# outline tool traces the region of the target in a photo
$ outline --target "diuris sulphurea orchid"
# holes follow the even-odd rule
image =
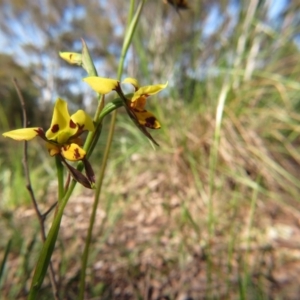
[[[84,81],[90,85],[92,89],[101,94],[105,94],[111,91],[115,90],[123,100],[125,109],[130,117],[139,129],[153,142],[157,145],[159,144],[157,143],[146,129],[147,128],[155,129],[159,129],[161,126],[159,122],[155,116],[150,112],[145,109],[146,102],[148,97],[157,93],[164,89],[168,84],[149,85],[140,87],[140,86],[137,80],[133,78],[127,78],[121,83],[130,83],[134,88],[134,94],[124,95],[120,86],[120,82],[113,79],[103,78],[95,76],[91,76],[84,79]]]
[[[125,107],[129,115],[134,122],[141,131],[152,141],[157,145],[157,143],[146,129],[145,127],[152,129],[159,129],[161,126],[159,122],[155,116],[150,112],[145,109],[146,102],[148,97],[157,93],[164,89],[168,85],[168,81],[166,84],[162,84],[143,86],[141,88],[137,80],[133,78],[126,78],[122,83],[129,83],[133,86],[135,91],[131,97],[126,97],[126,103]]]
[[[81,147],[83,143],[80,135],[85,131],[94,131],[93,119],[82,110],[79,110],[70,117],[67,106],[67,102],[59,98],[58,97],[55,104],[50,128],[45,132],[41,127],[23,128],[10,131],[3,133],[3,137],[8,137],[18,141],[28,141],[38,136],[39,137],[46,141],[46,147],[51,157],[52,156],[59,156],[63,162],[68,168],[74,179],[88,188],[92,188],[95,181],[94,174],[90,165],[86,158],[86,151]],[[87,178],[76,169],[67,163],[66,160],[73,161],[82,161],[85,167]]]

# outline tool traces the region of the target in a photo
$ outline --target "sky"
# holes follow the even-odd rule
[[[15,53],[22,53],[21,46],[25,43],[33,43],[38,46],[42,46],[44,39],[42,33],[37,29],[30,25],[30,20],[27,20],[28,27],[24,28],[19,22],[15,21],[10,24],[13,28],[13,30],[17,33],[18,39],[13,39],[6,37],[0,30],[0,46],[1,52],[11,54]],[[204,36],[208,36],[214,33],[218,28],[221,22],[219,9],[217,6],[213,6],[205,22],[204,29]],[[266,0],[269,8],[269,13],[268,15],[270,20],[275,20],[290,0]],[[66,10],[65,15],[66,21],[70,21],[74,15],[74,13],[76,17],[84,17],[84,9],[79,7],[78,9]],[[228,8],[229,14],[233,16],[237,13],[238,9],[238,0],[232,0]],[[13,21],[13,15],[11,10],[9,6],[6,6],[6,12],[11,18]],[[16,59],[22,64],[26,64],[26,58],[21,54],[21,57]],[[26,14],[24,14],[23,18],[26,18]]]
[[[27,53],[22,48],[23,43],[31,43],[42,48],[43,44],[45,40],[43,34],[39,29],[32,26],[31,20],[26,16],[26,12],[20,17],[24,19],[24,24],[29,25],[25,27],[15,20],[8,4],[6,7],[6,13],[12,20],[10,26],[12,26],[12,30],[16,32],[17,38],[7,37],[0,31],[0,46],[1,52],[14,55],[16,61],[20,64],[24,66],[28,65],[33,62],[37,62],[36,60],[42,58],[33,57],[29,57]],[[221,24],[221,14],[218,6],[212,6],[212,7],[202,27],[204,39],[216,32]],[[276,19],[289,2],[289,0],[266,0],[269,10],[268,17],[270,21],[276,21]],[[71,10],[66,9],[65,14],[64,23],[65,29],[70,29],[67,22],[70,22],[74,16],[77,17],[85,17],[85,12],[84,7],[80,6],[74,10],[74,6]],[[228,9],[228,13],[232,18],[231,28],[234,29],[234,17],[239,11],[239,0],[231,0]],[[47,67],[45,68],[53,68],[52,63],[48,56],[45,55],[44,62]],[[50,90],[52,90],[54,86],[48,86],[47,95],[43,98],[52,98],[53,96]],[[256,0],[249,0],[249,2]],[[99,0],[100,2],[105,0]]]
[[[204,36],[208,36],[214,33],[218,28],[221,23],[219,7],[215,5],[216,6],[213,6],[206,20],[204,29]],[[266,0],[266,5],[268,5],[268,16],[269,20],[276,20],[280,14],[284,9],[286,7],[290,0]],[[228,13],[231,15],[229,16],[233,16],[238,13],[239,7],[238,1],[234,0],[232,0],[229,6],[228,7]]]

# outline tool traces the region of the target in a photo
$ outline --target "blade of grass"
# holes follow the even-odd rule
[[[213,237],[215,228],[215,222],[213,200],[214,189],[215,187],[214,182],[216,173],[216,169],[218,160],[218,152],[220,141],[220,137],[222,121],[223,114],[225,103],[229,89],[229,82],[225,81],[219,95],[217,108],[216,113],[216,121],[212,149],[209,158],[209,187],[208,210],[208,241],[207,246],[208,244],[207,269],[207,280],[208,288],[206,289],[209,293],[211,291],[212,277],[212,258],[210,253],[210,249],[211,241]]]
[[[8,253],[9,254],[12,242],[12,240],[10,239],[7,244],[6,246],[4,255],[1,263],[0,270],[0,280],[2,280],[2,278],[4,271],[5,265],[8,257]]]

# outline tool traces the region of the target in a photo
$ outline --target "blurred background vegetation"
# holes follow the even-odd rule
[[[142,85],[169,82],[168,90],[157,97],[150,98],[149,105],[162,123],[162,128],[152,134],[161,146],[155,151],[123,111],[119,112],[117,127],[98,213],[88,271],[86,299],[300,299],[300,215],[299,211],[300,77],[300,3],[290,0],[208,0],[187,0],[189,9],[179,10],[168,1],[148,0],[146,4],[126,62],[124,76],[137,77]],[[71,111],[83,106],[91,115],[96,106],[95,96],[80,79],[86,75],[80,68],[68,65],[57,56],[59,51],[81,51],[81,37],[86,40],[100,76],[115,78],[130,1],[90,1],[72,0],[66,1],[0,0],[0,123],[1,133],[21,126],[22,119],[19,101],[12,82],[13,77],[17,79],[26,102],[30,126],[49,127],[53,101],[59,96],[68,101]],[[0,225],[2,236],[0,243],[0,279],[1,299],[25,299],[37,254],[41,246],[38,223],[27,192],[21,164],[23,145],[0,137]],[[53,262],[60,288],[61,299],[77,299],[81,255],[93,199],[91,192],[79,188],[66,209]],[[31,177],[41,210],[45,211],[56,201],[54,164],[39,141],[29,143]],[[92,160],[95,172],[99,168],[106,138],[107,119],[102,136]],[[52,299],[49,279],[44,284],[40,299]],[[51,214],[46,221],[51,223]]]

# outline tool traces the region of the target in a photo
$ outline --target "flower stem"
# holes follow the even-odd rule
[[[88,259],[90,242],[91,242],[92,232],[94,225],[96,211],[99,201],[104,177],[107,163],[110,151],[116,123],[117,110],[114,110],[112,114],[110,126],[109,133],[103,158],[102,164],[100,168],[100,174],[96,189],[94,202],[92,210],[92,214],[90,220],[87,238],[86,238],[84,251],[82,256],[81,277],[80,275],[79,298],[80,300],[84,299],[85,285],[86,272]],[[120,59],[119,63],[118,72],[118,80],[120,80],[123,72],[125,58],[133,37],[145,0],[141,1],[134,16],[132,18],[135,0],[131,0],[130,5],[128,23],[129,25],[126,31]]]
[[[42,284],[47,271],[48,266],[55,246],[56,241],[60,226],[61,221],[65,207],[76,185],[76,181],[72,180],[69,188],[64,196],[60,201],[58,205],[58,209],[45,242],[40,253],[36,267],[33,277],[28,297],[27,300],[33,300],[37,299],[37,295],[40,288]]]
[[[92,232],[95,220],[96,212],[98,205],[99,202],[102,185],[105,173],[106,165],[107,163],[110,150],[115,127],[114,126],[110,126],[109,132],[102,163],[100,167],[99,178],[97,183],[96,186],[95,196],[91,214],[87,237],[86,236],[85,245],[82,257],[82,266],[80,280],[80,288],[79,299],[84,299],[85,283],[86,271],[88,259],[89,249],[90,244],[92,236]]]
[[[62,163],[60,158],[57,154],[57,156],[55,156],[56,167],[57,171],[58,187],[58,204],[62,200],[65,192],[64,189],[64,180],[63,176],[64,176],[63,172],[64,172]]]

